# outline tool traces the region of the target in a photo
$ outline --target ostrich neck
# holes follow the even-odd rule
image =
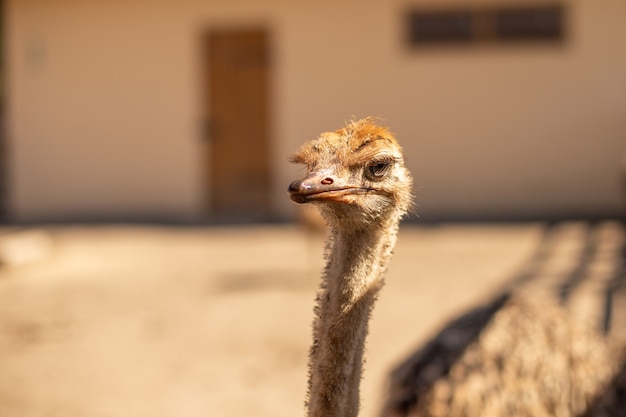
[[[327,263],[317,300],[316,317],[313,328],[314,341],[310,354],[310,367],[308,413],[309,417],[356,417],[359,410],[359,386],[361,377],[365,339],[367,334],[369,317],[378,293],[383,284],[383,276],[395,244],[400,215],[390,218],[386,224],[372,224],[365,228],[354,230],[336,230],[329,239],[327,255]]]

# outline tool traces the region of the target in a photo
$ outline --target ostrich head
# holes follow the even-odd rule
[[[401,148],[394,137],[388,129],[375,124],[371,117],[357,121],[352,121],[343,128],[334,132],[322,133],[318,138],[303,145],[291,159],[292,162],[304,164],[307,168],[306,177],[290,183],[288,190],[291,199],[297,203],[314,203],[319,206],[323,215],[331,228],[352,226],[359,228],[373,224],[384,224],[387,219],[398,219],[411,207],[412,177],[405,167]]]

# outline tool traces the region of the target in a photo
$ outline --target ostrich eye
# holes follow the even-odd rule
[[[386,176],[390,169],[391,165],[391,161],[376,161],[371,163],[371,164],[367,166],[366,175],[370,180],[380,180]]]

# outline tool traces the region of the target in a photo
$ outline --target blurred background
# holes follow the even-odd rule
[[[408,163],[416,179],[421,220],[500,220],[624,216],[620,167],[626,151],[626,30],[623,24],[626,8],[622,1],[481,1],[322,1],[293,3],[281,1],[138,1],[4,0],[3,19],[3,102],[5,124],[1,159],[3,192],[0,202],[8,222],[93,221],[161,221],[172,222],[293,220],[295,207],[285,197],[285,187],[299,169],[286,163],[286,157],[304,141],[342,126],[346,120],[373,115],[392,128],[406,149]]]
[[[453,315],[478,304],[507,284],[531,277],[572,294],[592,295],[587,318],[599,328],[606,325],[601,300],[614,300],[616,328],[626,329],[626,293],[624,259],[626,203],[626,3],[622,0],[324,0],[291,2],[283,0],[2,0],[0,84],[0,392],[0,417],[282,416],[302,414],[313,302],[321,268],[324,235],[319,227],[302,227],[302,215],[286,196],[286,186],[303,172],[286,158],[303,143],[354,118],[376,116],[397,135],[416,181],[417,225],[405,225],[372,321],[363,391],[364,416],[377,416],[388,370]]]

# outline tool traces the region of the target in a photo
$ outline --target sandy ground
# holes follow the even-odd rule
[[[302,416],[313,301],[322,265],[323,236],[309,234],[295,225],[269,226],[185,228],[120,226],[44,228],[54,243],[50,254],[41,261],[0,269],[0,417],[97,417]],[[386,285],[376,307],[368,341],[366,370],[362,390],[363,416],[375,416],[382,397],[386,374],[402,357],[416,347],[451,316],[488,297],[517,272],[542,240],[542,224],[510,225],[454,225],[431,227],[403,226]]]

